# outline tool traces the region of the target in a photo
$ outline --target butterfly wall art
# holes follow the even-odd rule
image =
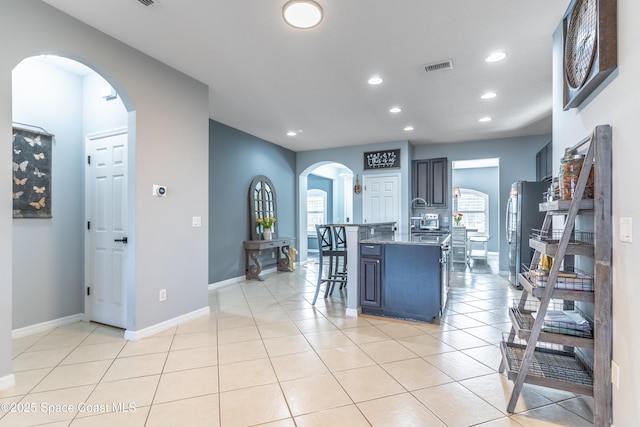
[[[13,127],[13,218],[51,218],[51,175],[52,165],[51,160],[53,136],[49,134]]]

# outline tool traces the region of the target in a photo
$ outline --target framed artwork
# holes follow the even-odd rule
[[[51,218],[51,171],[52,135],[13,127],[13,218]]]
[[[364,170],[383,169],[400,168],[400,149],[392,149],[394,150],[389,150],[370,152],[364,152]]]

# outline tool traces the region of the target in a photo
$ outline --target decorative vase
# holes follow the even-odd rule
[[[263,240],[271,240],[272,238],[272,231],[269,229],[265,229],[263,232]]]

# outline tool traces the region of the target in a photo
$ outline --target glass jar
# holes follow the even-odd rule
[[[561,162],[559,181],[560,185],[560,195],[562,200],[571,200],[575,197],[575,192],[578,180],[585,157],[585,155],[580,154],[578,155],[572,155],[564,157]],[[594,187],[594,172],[592,167],[589,175],[582,199],[593,199]]]

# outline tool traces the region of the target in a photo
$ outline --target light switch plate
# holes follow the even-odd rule
[[[202,223],[202,221],[201,216],[193,216],[192,219],[192,227],[197,228],[197,227],[201,227]]]
[[[620,217],[619,228],[620,241],[625,242],[632,243],[632,217]]]

